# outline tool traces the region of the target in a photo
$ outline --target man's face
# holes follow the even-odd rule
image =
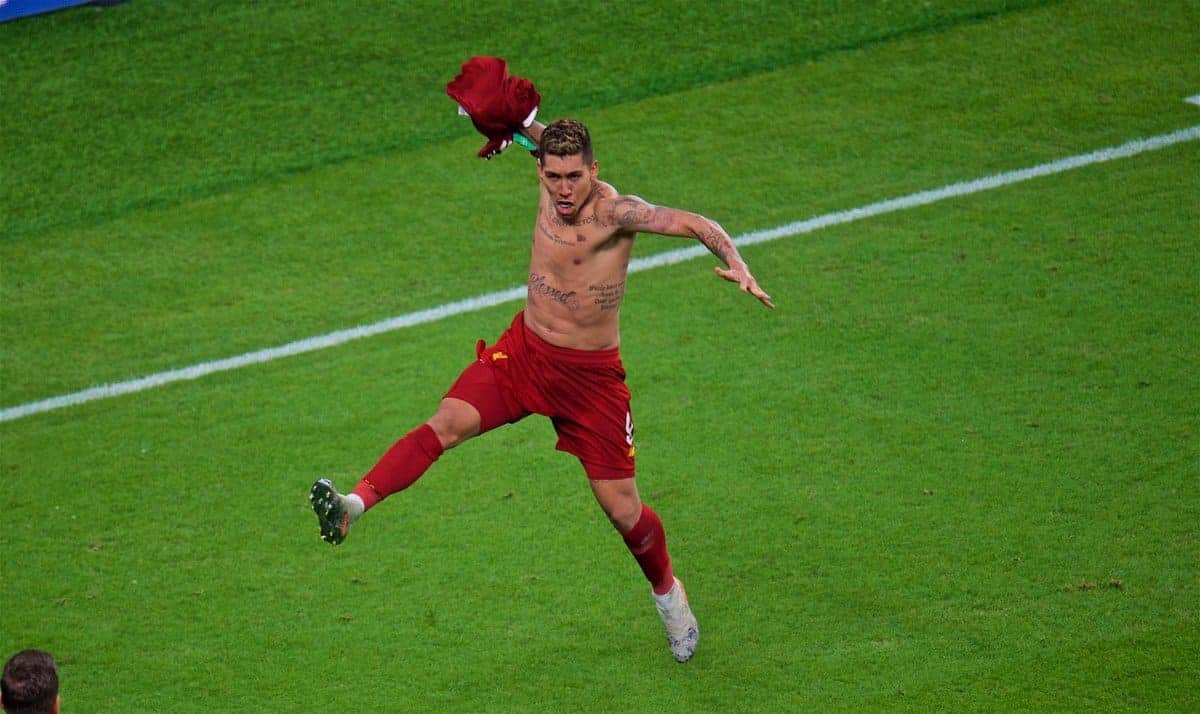
[[[539,165],[539,176],[552,202],[558,216],[566,220],[573,219],[590,196],[594,187],[597,171],[597,164],[593,160],[590,165],[586,164],[582,154],[566,156],[544,155]]]

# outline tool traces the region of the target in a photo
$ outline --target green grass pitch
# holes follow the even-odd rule
[[[1189,143],[746,248],[743,254],[779,307],[771,313],[712,276],[710,257],[632,275],[623,311],[623,352],[638,421],[639,488],[664,519],[675,564],[701,621],[702,643],[690,664],[671,660],[643,579],[545,420],[529,419],[451,451],[414,488],[379,505],[336,550],[320,542],[305,493],[319,475],[349,486],[402,433],[427,417],[480,338],[496,337],[518,302],[285,359],[0,423],[0,656],[38,646],[59,658],[65,710],[82,712],[341,711],[1198,711],[1200,671],[1200,142]],[[442,90],[470,54],[499,54],[543,91],[542,117],[578,116],[591,126],[603,177],[625,192],[710,215],[736,235],[1200,125],[1200,3],[1123,0],[866,2],[453,3],[132,2],[0,24],[0,409],[286,343],[522,284],[536,187],[532,161],[516,150],[485,164],[473,156],[481,142]],[[643,235],[634,253],[643,257],[687,244]]]

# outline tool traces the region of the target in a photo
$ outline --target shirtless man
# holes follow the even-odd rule
[[[648,581],[674,657],[681,662],[691,659],[698,640],[698,626],[681,583],[673,574],[661,520],[639,497],[634,476],[633,424],[619,351],[619,315],[634,238],[639,231],[697,239],[726,265],[715,273],[771,308],[771,299],[758,285],[726,232],[717,223],[697,214],[650,204],[635,196],[622,195],[598,178],[588,130],[578,121],[564,118],[545,127],[535,121],[524,131],[539,147],[540,206],[533,230],[526,306],[494,345],[477,344],[477,360],[463,371],[430,419],[395,444],[349,494],[341,495],[327,478],[315,482],[309,495],[325,541],[337,545],[364,511],[418,479],[444,451],[482,433],[535,413],[550,417],[558,435],[557,449],[576,455],[583,466],[596,499],[636,559]]]

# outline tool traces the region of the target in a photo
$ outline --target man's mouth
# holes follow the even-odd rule
[[[573,202],[560,200],[556,202],[556,208],[559,214],[564,215],[570,215],[573,211]]]

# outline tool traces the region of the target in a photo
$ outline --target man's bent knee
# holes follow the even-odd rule
[[[449,449],[479,434],[481,427],[481,416],[474,406],[462,400],[454,398],[445,398],[441,402],[437,411],[426,423],[432,428],[445,449]]]
[[[642,515],[642,504],[633,478],[629,479],[599,481],[595,480],[590,482],[595,496],[611,522],[619,532],[625,533],[632,529]]]
[[[641,516],[642,510],[642,505],[639,499],[635,498],[624,502],[607,512],[610,521],[617,530],[621,533],[626,533],[633,529]]]

